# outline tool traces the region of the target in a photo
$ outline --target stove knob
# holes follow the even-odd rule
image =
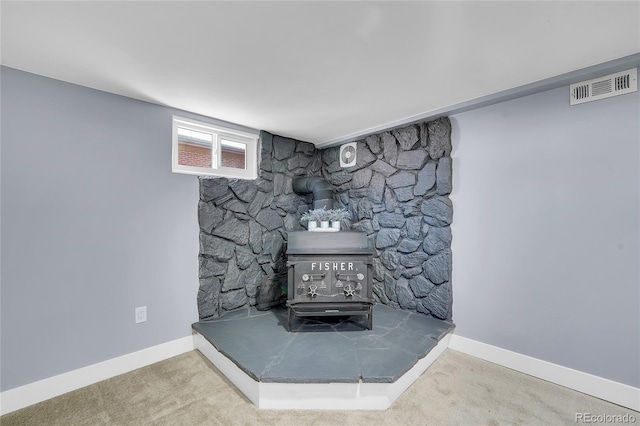
[[[313,297],[317,296],[317,286],[313,285],[312,284],[309,288],[308,295],[311,297]]]
[[[307,274],[303,274],[302,277],[302,281],[306,281],[305,282],[309,280],[309,275]]]
[[[358,280],[364,280],[365,276],[363,275],[365,274],[359,273],[356,275]]]

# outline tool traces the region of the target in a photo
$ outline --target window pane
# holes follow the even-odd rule
[[[183,128],[178,128],[178,164],[188,166],[212,168],[212,155],[213,134],[201,132]]]
[[[245,169],[246,151],[246,145],[242,143],[221,139],[221,166],[225,167],[241,169]]]

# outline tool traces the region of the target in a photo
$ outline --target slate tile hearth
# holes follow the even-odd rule
[[[455,327],[453,323],[408,311],[394,309],[378,303],[374,308],[372,331],[367,329],[362,316],[345,317],[295,318],[293,333],[287,330],[287,309],[279,308],[268,311],[258,311],[254,308],[231,312],[210,321],[203,321],[193,324],[193,329],[256,381],[278,383],[348,383],[361,381],[367,383],[390,383],[395,381],[435,347],[440,339]]]

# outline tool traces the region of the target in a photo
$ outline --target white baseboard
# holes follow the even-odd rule
[[[584,393],[640,412],[640,388],[634,387],[559,365],[497,347],[460,336],[454,334],[451,338],[449,348],[502,366]]]
[[[169,358],[190,351],[194,349],[193,336],[188,336],[118,357],[22,386],[0,393],[0,416],[28,406],[95,383]]]

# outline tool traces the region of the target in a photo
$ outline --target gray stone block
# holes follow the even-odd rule
[[[407,237],[417,240],[421,238],[421,233],[422,217],[417,216],[407,218],[406,223]]]
[[[287,167],[287,170],[291,171],[299,167],[300,167],[300,156],[298,155],[294,155],[294,156],[288,159],[286,163]]]
[[[273,152],[275,160],[283,160],[288,158],[292,156],[294,152],[295,148],[295,141],[291,139],[282,137],[280,136],[274,135],[273,142]]]
[[[373,219],[371,219],[372,226],[374,230],[375,231],[379,231],[381,228],[379,224],[379,222],[377,216],[374,216]]]
[[[313,162],[314,158],[306,155],[300,154],[298,154],[299,163],[299,167],[306,169]],[[299,173],[304,175],[305,170],[304,170]]]
[[[409,281],[409,285],[414,295],[419,298],[426,297],[431,291],[435,287],[436,286],[423,276],[417,275]]]
[[[416,150],[400,152],[397,157],[396,167],[399,169],[416,170],[421,169],[427,160],[428,156],[427,152],[421,149]]]
[[[400,255],[397,251],[393,250],[385,250],[380,256],[380,261],[386,268],[390,270],[394,270],[398,267],[400,260]]]
[[[397,298],[399,304],[402,309],[412,310],[416,308],[416,303],[408,284],[408,280],[404,278],[401,278],[397,280],[395,289]]]
[[[436,163],[432,162],[427,162],[418,174],[418,177],[416,185],[414,189],[414,194],[417,196],[424,196],[434,185],[436,181]]]
[[[222,207],[227,210],[237,213],[245,214],[247,213],[247,209],[246,204],[238,200],[234,199],[233,199],[223,205]]]
[[[235,251],[235,245],[228,241],[200,232],[200,253],[214,258],[220,260],[227,260],[231,258]]]
[[[416,311],[423,314],[428,315],[430,315],[431,312],[424,306],[424,300],[422,299],[420,299],[415,302],[417,302],[416,307]]]
[[[390,213],[395,211],[397,204],[393,191],[387,190],[385,190],[383,200],[386,211]]]
[[[199,278],[210,278],[210,277],[223,275],[226,271],[227,267],[227,263],[218,261],[212,258],[207,257],[199,256]]]
[[[303,230],[303,228],[300,223],[299,216],[296,214],[288,214],[284,219],[284,227],[286,231],[294,231]]]
[[[374,173],[371,179],[369,186],[369,190],[370,190],[368,195],[371,200],[375,203],[382,203],[385,189],[385,180],[384,176],[378,173]]]
[[[384,158],[386,162],[392,166],[396,165],[398,153],[398,148],[396,140],[394,136],[390,132],[386,132],[381,135],[383,146]]]
[[[244,288],[245,284],[244,279],[244,274],[238,267],[236,262],[233,258],[229,260],[226,273],[223,279],[222,291],[224,292],[235,289]]]
[[[252,251],[242,247],[236,247],[236,255],[237,265],[239,269],[243,270],[249,267],[256,258]]]
[[[328,166],[335,163],[339,158],[339,147],[335,147],[327,148],[320,151],[321,153],[322,162],[326,165]]]
[[[366,143],[359,141],[356,146],[356,165],[351,167],[347,168],[349,171],[353,171],[361,169],[368,166],[376,161],[377,157],[370,151]]]
[[[419,124],[420,136],[420,145],[422,148],[426,148],[428,144],[428,133],[427,126],[426,122],[424,122]]]
[[[382,152],[382,148],[380,145],[380,140],[379,135],[371,135],[367,137],[366,136],[365,141],[367,145],[373,154],[378,154]]]
[[[202,279],[200,281],[199,289],[197,297],[197,302],[200,321],[202,320],[218,316],[220,315],[219,306],[219,300],[221,284],[219,279],[211,276],[210,278]]]
[[[229,190],[221,196],[213,200],[216,206],[219,206],[224,204],[228,201],[234,199],[234,193]]]
[[[421,302],[425,308],[429,310],[432,315],[440,319],[446,319],[449,317],[450,307],[450,289],[449,282],[435,287],[429,294],[428,296],[421,300]]]
[[[396,213],[389,213],[385,211],[380,213],[376,215],[379,225],[386,228],[401,228],[405,225],[406,219],[402,214]]]
[[[395,189],[396,188],[412,186],[416,185],[416,175],[413,173],[405,171],[402,171],[386,179],[386,182],[388,186]]]
[[[371,170],[375,172],[379,173],[386,177],[388,177],[394,174],[397,170],[396,168],[390,165],[386,162],[382,160],[376,160],[370,167]]]
[[[396,302],[397,304],[396,284],[396,280],[390,275],[389,274],[385,274],[384,283],[385,294],[386,294],[390,302]]]
[[[208,233],[211,233],[212,229],[217,226],[221,223],[224,217],[224,212],[216,207],[213,203],[208,203],[201,201],[198,204],[198,217],[200,229]]]
[[[429,257],[425,252],[419,251],[420,252],[415,252],[403,255],[400,258],[400,263],[404,266],[408,268],[416,267],[423,264]]]
[[[256,221],[261,225],[265,227],[267,230],[272,231],[285,225],[282,217],[278,213],[273,210],[269,208],[266,208],[261,210],[256,217]]]
[[[403,128],[392,131],[392,133],[395,137],[403,150],[407,151],[413,149],[419,140],[418,131],[417,127],[415,125],[411,125]]]
[[[245,245],[248,243],[249,235],[249,226],[247,222],[239,220],[233,217],[224,221],[217,227],[213,230],[212,234],[219,237],[232,241],[240,245]]]
[[[404,238],[400,243],[397,248],[397,251],[401,253],[411,253],[416,251],[420,245],[420,241],[412,240],[413,239]]]
[[[414,197],[414,192],[412,187],[404,187],[402,188],[398,188],[394,190],[395,195],[398,201],[402,203],[405,202],[412,200]]]
[[[374,295],[377,296],[378,301],[379,301],[384,304],[389,304],[389,299],[386,294],[384,288],[384,283],[380,281],[374,281],[372,285],[372,290]]]
[[[252,262],[249,267],[245,272],[245,286],[246,292],[248,297],[253,298],[257,296],[258,289],[262,281],[263,276],[265,275],[260,265],[256,262]]]
[[[237,309],[244,306],[247,302],[247,298],[246,293],[244,288],[240,289],[234,290],[224,293],[221,293],[220,297],[221,305],[223,309],[228,311],[232,310]]]
[[[452,267],[451,250],[446,250],[441,253],[430,257],[423,263],[423,268],[428,279],[435,284],[440,284],[450,280],[451,270]]]
[[[443,117],[427,123],[428,137],[428,143],[427,150],[431,159],[438,159],[444,156],[449,156],[452,150],[450,137],[451,131],[451,125],[449,120],[447,117]]]
[[[299,152],[304,154],[307,156],[311,156],[315,154],[316,153],[316,149],[314,145],[310,143],[307,142],[297,141],[295,149],[295,152]]]
[[[253,221],[249,221],[249,227],[250,231],[249,238],[249,246],[253,252],[257,254],[262,252],[262,235],[263,229],[258,223]]]
[[[381,262],[379,258],[374,258],[372,263],[372,267],[373,279],[376,280],[381,281],[384,279],[384,275],[385,269]]]
[[[244,180],[236,179],[230,179],[229,182],[229,187],[239,200],[246,202],[248,202],[252,200],[257,191],[257,187],[253,181]]]
[[[339,186],[345,184],[349,182],[354,178],[354,174],[349,172],[344,169],[342,169],[334,173],[328,175],[327,179],[330,184],[334,186]],[[363,170],[369,170],[368,168]],[[369,178],[370,180],[370,175]]]
[[[424,216],[424,221],[430,225],[438,227],[446,226],[451,224],[453,216],[453,208],[451,200],[447,197],[443,196],[436,196],[424,201],[421,206],[421,211]]]
[[[373,173],[370,168],[366,168],[358,171],[354,173],[351,182],[351,188],[355,189],[360,188],[367,187],[369,184]]]
[[[208,179],[200,179],[200,197],[202,201],[207,202],[211,201],[220,197],[225,194],[229,191],[228,182],[227,178],[210,178]]]
[[[282,249],[284,240],[280,233],[276,231],[272,231],[263,235],[263,252],[271,254],[271,259],[275,262],[283,256]]]
[[[441,157],[439,160],[436,172],[436,191],[438,195],[443,195],[450,194],[452,190],[452,161],[451,157]]]
[[[261,131],[259,136],[260,140],[260,146],[261,152],[265,152],[269,154],[271,154],[273,149],[273,135],[265,131]]]
[[[255,217],[259,213],[262,208],[264,203],[269,199],[269,195],[264,192],[257,192],[253,200],[249,203],[247,208],[247,212],[251,217]],[[269,203],[270,205],[270,200]]]
[[[290,194],[278,197],[276,202],[276,206],[281,209],[288,213],[297,213],[299,205],[306,204],[305,199],[298,195],[294,193]]]
[[[374,213],[386,212],[386,209],[384,205],[382,204],[373,204],[373,209],[372,209]]]
[[[401,205],[403,215],[408,217],[409,216],[422,216],[421,210],[421,206],[423,199],[419,197],[412,200],[408,201]]]
[[[402,273],[401,271],[401,276],[409,279],[414,277],[423,273],[423,269],[420,265],[415,267],[409,268],[403,268]]]
[[[400,229],[392,229],[382,228],[378,233],[376,240],[376,248],[384,248],[388,247],[393,246],[397,243],[400,237]]]
[[[430,227],[423,242],[423,248],[425,252],[432,255],[451,247],[452,238],[451,229],[448,225],[447,227]]]
[[[373,219],[373,204],[369,199],[365,198],[360,198],[357,203],[357,212],[358,210],[357,216],[358,220],[369,219]]]
[[[275,173],[273,177],[273,196],[277,196],[281,195],[285,193],[286,180],[287,176],[281,173]]]
[[[352,230],[364,232],[368,235],[369,235],[373,234],[374,230],[372,226],[371,220],[367,219],[363,219],[365,220],[362,220],[352,224]]]
[[[263,150],[260,154],[260,158],[259,165],[260,171],[259,175],[263,177],[263,173],[267,172],[271,172],[273,170],[272,163],[272,158],[271,153],[266,152]]]
[[[269,173],[270,180],[263,178],[258,179],[257,184],[256,184],[259,191],[266,193],[273,193],[273,181],[272,183],[273,175]]]

